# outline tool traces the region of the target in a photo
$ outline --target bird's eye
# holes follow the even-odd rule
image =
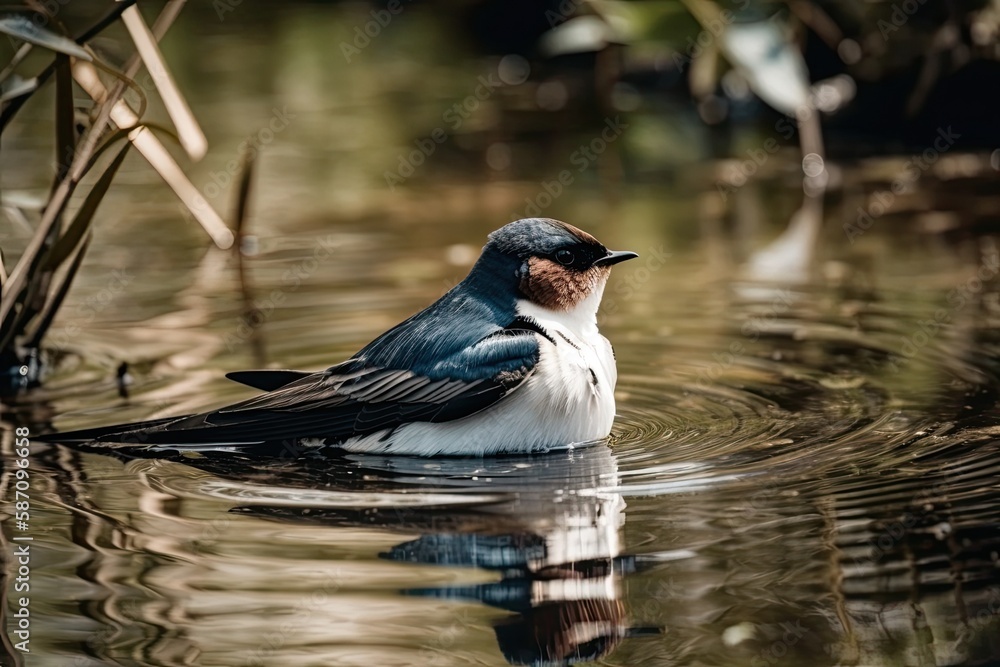
[[[575,258],[574,254],[572,251],[565,249],[560,249],[555,254],[555,259],[561,264],[565,266],[569,266],[574,262]]]

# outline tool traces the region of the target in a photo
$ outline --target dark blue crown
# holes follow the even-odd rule
[[[570,245],[584,243],[597,246],[601,245],[595,238],[584,232],[557,220],[546,218],[528,218],[512,222],[490,234],[487,249],[492,247],[504,254],[516,256],[522,259],[532,255],[544,255],[554,253],[557,249]]]

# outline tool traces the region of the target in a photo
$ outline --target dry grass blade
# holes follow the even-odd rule
[[[83,259],[92,237],[89,233],[76,250],[71,263],[62,278],[51,291],[44,308],[41,312],[37,323],[29,338],[28,348],[37,348],[50,327],[53,320],[63,302],[82,263]]]
[[[11,60],[0,73],[0,83],[5,82],[13,73],[16,68],[27,55],[33,47],[32,43],[24,42],[17,50]]]
[[[51,230],[57,223],[78,183],[94,164],[97,139],[96,128],[103,127],[108,110],[103,109],[81,150],[75,157],[68,173],[59,183],[51,194],[35,233],[10,275],[4,292],[0,297],[0,351],[6,350],[18,331],[14,320],[24,322],[23,313],[15,315],[15,306],[25,303],[32,294],[36,294],[46,286],[46,273],[37,273]]]
[[[7,294],[6,297],[17,298],[21,303],[21,310],[3,322],[3,328],[0,332],[0,349],[5,349],[12,341],[17,332],[23,331],[35,316],[45,308],[45,300],[39,292],[49,290],[53,274],[73,251],[89,227],[95,213],[128,151],[129,143],[125,145],[91,189],[65,234],[52,246],[41,245],[28,268],[28,274],[35,278],[27,285],[23,295]],[[50,236],[56,228],[54,221],[48,232]]]
[[[0,132],[35,91],[55,74],[56,177],[29,244],[8,275],[0,255],[0,353],[6,366],[26,363],[21,358],[37,359],[39,347],[69,291],[91,240],[90,232],[97,211],[131,146],[135,145],[222,249],[233,245],[233,233],[193,185],[147,125],[141,122],[145,101],[141,89],[139,113],[121,98],[141,64],[145,63],[178,131],[178,141],[193,158],[202,158],[207,148],[205,137],[168,71],[157,44],[184,4],[182,0],[168,0],[151,31],[132,0],[117,0],[105,15],[75,40],[68,40],[16,14],[0,15],[0,31],[24,40],[11,63],[0,69]],[[138,50],[122,73],[101,63],[85,43],[121,16]],[[129,140],[104,167],[68,226],[62,223],[70,199],[78,184],[97,163],[104,151],[123,138]],[[33,79],[25,81],[15,71],[34,44],[56,51],[56,58]],[[78,140],[74,118],[73,87],[74,80],[95,100],[90,126]],[[107,87],[98,75],[98,68],[119,80]],[[244,184],[241,196],[246,197],[248,185]]]
[[[14,309],[16,304],[23,302],[30,278],[37,266],[40,255],[44,247],[44,243],[57,217],[63,210],[76,184],[67,177],[59,184],[46,209],[35,235],[30,242],[9,277],[4,292],[0,297],[0,350],[6,349],[16,332],[14,325]]]
[[[66,178],[61,181],[53,194],[31,241],[10,275],[0,299],[0,350],[6,350],[14,338],[40,309],[29,305],[40,292],[47,291],[50,277],[54,270],[47,260],[46,241],[58,218],[63,212],[76,185],[95,163],[97,155],[92,155],[89,159],[80,161]],[[92,200],[96,195],[92,190],[77,216],[81,214],[92,216],[94,211],[87,212],[91,205],[95,210],[100,197]],[[116,171],[122,155],[112,162]],[[23,307],[19,313],[14,310],[19,303]],[[96,190],[107,173],[106,172],[95,186]]]
[[[184,0],[169,0],[152,26],[153,36],[157,41],[161,40],[176,18],[184,4]],[[123,70],[122,78],[111,91],[111,97],[116,98],[123,92],[126,79],[132,79],[138,71],[142,61],[137,52],[127,62]]]
[[[168,0],[152,27],[152,33],[157,42],[161,40],[170,26],[179,14],[187,0]]]
[[[55,112],[56,128],[56,174],[52,189],[65,177],[72,162],[75,145],[74,116],[74,108],[72,84],[72,74],[68,57],[58,55],[56,65],[56,108]],[[52,230],[58,230],[58,224]]]
[[[189,107],[176,85],[163,58],[155,39],[142,17],[137,7],[133,5],[122,14],[122,18],[136,46],[138,52],[152,78],[172,121],[177,129],[181,144],[192,159],[200,160],[207,151],[207,140]]]
[[[18,196],[23,193],[5,193],[4,199],[0,204],[0,208],[11,223],[18,226],[28,235],[32,234],[34,230],[32,225],[22,209],[30,209],[34,207],[35,202],[26,197]]]
[[[35,77],[37,84],[32,90],[11,99],[0,111],[0,133],[4,129],[17,112],[30,97],[33,91],[49,80],[55,69],[55,63],[52,63]],[[117,20],[121,13],[135,4],[136,0],[118,0],[105,15],[89,28],[73,39],[76,44],[84,44]]]
[[[0,16],[0,33],[4,33],[16,38],[63,54],[90,61],[92,57],[82,47],[70,39],[47,30],[25,16],[17,15]]]
[[[126,143],[108,166],[94,185],[62,237],[53,245],[42,263],[43,270],[53,270],[59,266],[68,258],[88,229],[96,211],[107,192],[131,145]]]
[[[52,187],[53,193],[65,176],[73,157],[74,140],[72,82],[68,56],[59,53],[56,59],[56,107],[55,112],[56,128],[56,157],[57,173]],[[12,295],[21,303],[20,312],[12,313],[11,321],[4,321],[5,330],[0,337],[0,349],[4,348],[45,305],[45,296],[58,264],[51,265],[43,261],[37,261],[31,268],[31,277],[22,293]],[[62,207],[58,207],[50,225],[45,234],[41,248],[36,256],[36,261],[49,253],[59,238],[62,221]]]
[[[219,248],[226,249],[232,246],[234,240],[233,233],[190,181],[160,141],[146,127],[140,126],[129,133],[129,139],[168,185],[172,188],[197,221],[203,226]],[[81,87],[98,102],[105,102],[108,98],[108,91],[97,75],[96,68],[89,63],[76,61],[73,66],[74,78]],[[119,100],[114,102],[110,109],[111,120],[119,127],[135,126],[140,119],[125,102]]]
[[[39,86],[39,82],[37,78],[32,78],[26,80],[14,75],[0,83],[0,102],[5,102],[28,95],[36,90]]]

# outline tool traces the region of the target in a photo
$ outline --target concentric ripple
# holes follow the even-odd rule
[[[996,634],[1000,543],[998,363],[1000,320],[993,313],[996,294],[983,290],[966,309],[950,311],[948,326],[928,325],[943,297],[830,285],[743,285],[690,285],[680,294],[638,296],[601,328],[619,352],[618,415],[611,439],[528,456],[432,459],[347,454],[330,448],[289,456],[264,452],[117,452],[126,461],[60,448],[38,458],[52,489],[51,512],[65,522],[37,544],[88,560],[88,567],[65,571],[48,584],[104,599],[94,617],[107,624],[132,612],[143,636],[100,648],[101,657],[123,655],[133,644],[149,655],[167,655],[177,646],[231,656],[255,651],[273,620],[318,590],[330,592],[301,637],[288,637],[288,654],[322,649],[333,665],[349,651],[375,652],[388,664],[409,664],[411,648],[466,624],[478,631],[502,618],[530,628],[528,645],[567,639],[546,617],[590,619],[600,609],[617,651],[604,659],[611,665],[648,664],[668,653],[714,664],[816,664],[815,656],[831,656],[831,664],[887,664],[888,646],[927,653],[910,628],[926,623],[932,636],[959,638],[938,650],[941,665],[996,658],[985,641]],[[307,366],[351,352],[348,341],[320,337],[324,323],[316,311],[297,312],[281,326],[290,366]],[[216,396],[208,383],[188,400],[206,404],[242,390],[225,386]],[[401,628],[398,648],[383,648],[387,615]],[[502,641],[469,649],[489,665]],[[455,609],[471,609],[484,618],[454,622]],[[732,636],[742,637],[727,660],[716,656]],[[129,409],[137,413],[154,402],[140,392]],[[798,622],[805,633],[791,645],[782,638]],[[298,309],[313,298],[305,290],[289,301]],[[56,638],[61,617],[52,617],[43,630]],[[622,640],[635,627],[647,629],[646,639]],[[776,645],[789,652],[783,661],[770,653]],[[367,321],[368,313],[355,313],[349,326]]]

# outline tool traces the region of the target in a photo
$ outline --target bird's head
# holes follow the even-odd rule
[[[529,218],[512,222],[490,234],[483,256],[498,255],[506,259],[506,265],[516,267],[512,278],[519,296],[550,310],[572,311],[582,302],[595,297],[599,300],[610,273],[610,267],[615,264],[639,256],[631,251],[610,251],[593,236],[564,222],[546,218]]]

